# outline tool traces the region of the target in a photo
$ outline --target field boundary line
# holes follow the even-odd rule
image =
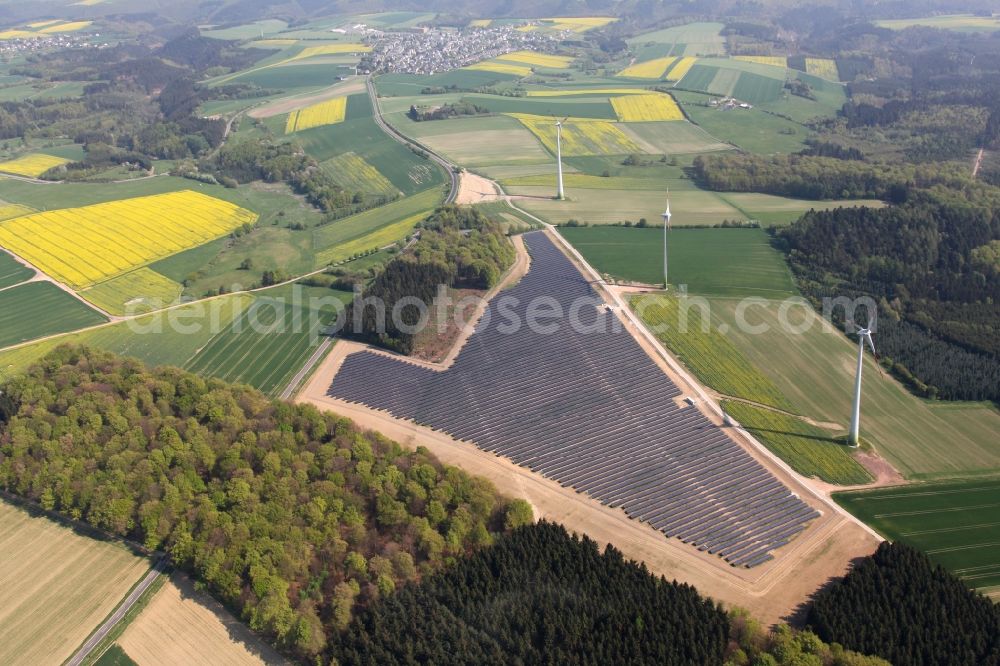
[[[331,337],[327,336],[306,362],[291,379],[286,387],[278,397],[283,400],[288,400],[305,381],[333,345],[335,340]]]

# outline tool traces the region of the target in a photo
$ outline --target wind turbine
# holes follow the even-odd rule
[[[849,436],[849,445],[853,448],[859,447],[859,435],[860,413],[862,375],[865,340],[868,343],[877,362],[878,358],[873,342],[870,328],[865,328],[857,327],[858,343],[858,348],[857,365],[852,417]]]
[[[663,221],[663,227],[664,231],[663,240],[663,259],[664,281],[664,290],[668,290],[668,250],[667,233],[670,227],[670,221],[671,217],[669,197],[669,189],[667,189],[667,202],[665,212],[661,214]]]
[[[557,131],[557,189],[556,200],[565,200],[564,192],[563,173],[561,158],[561,130],[563,123],[569,118],[565,116],[565,118],[555,123]]]

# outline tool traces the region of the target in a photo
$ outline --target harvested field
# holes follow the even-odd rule
[[[281,656],[234,617],[218,602],[205,593],[195,590],[190,580],[182,574],[175,573],[122,635],[118,642],[128,655],[142,666],[231,666],[287,663]]]
[[[4,592],[4,602],[0,607],[0,663],[10,666],[36,666],[40,664],[60,664],[70,656],[126,595],[131,587],[145,574],[150,565],[148,559],[135,555],[122,545],[78,534],[67,526],[4,501],[0,501],[0,587]]]

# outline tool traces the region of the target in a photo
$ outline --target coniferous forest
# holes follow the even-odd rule
[[[881,656],[895,664],[936,666],[966,664],[985,666],[1000,664],[1000,607],[967,587],[941,567],[933,564],[926,555],[904,544],[884,542],[872,557],[862,559],[846,577],[818,595],[809,611],[808,622],[822,639],[838,642],[850,649]]]
[[[730,624],[724,611],[688,585],[669,582],[624,559],[612,546],[601,552],[593,541],[568,535],[560,525],[541,523],[516,530],[497,544],[461,561],[457,566],[368,607],[354,619],[333,655],[342,664],[402,664],[406,663],[465,664],[715,664],[722,662]]]

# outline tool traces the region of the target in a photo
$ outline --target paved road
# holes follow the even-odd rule
[[[325,355],[327,351],[332,345],[334,341],[332,337],[326,337],[321,343],[299,371],[295,375],[280,395],[281,399],[286,400],[291,398],[294,391],[301,384],[308,373]]]
[[[79,666],[96,647],[123,618],[143,594],[163,572],[166,566],[166,556],[158,560],[146,575],[112,614],[90,637],[65,664],[65,666]]]
[[[373,117],[375,121],[383,131],[398,142],[426,153],[430,159],[443,168],[448,174],[450,178],[450,188],[449,193],[445,199],[445,203],[452,203],[457,196],[459,187],[459,177],[456,171],[457,167],[446,159],[424,146],[412,140],[404,135],[386,122],[383,118],[378,98],[372,78],[368,75],[366,83],[373,108]]]

